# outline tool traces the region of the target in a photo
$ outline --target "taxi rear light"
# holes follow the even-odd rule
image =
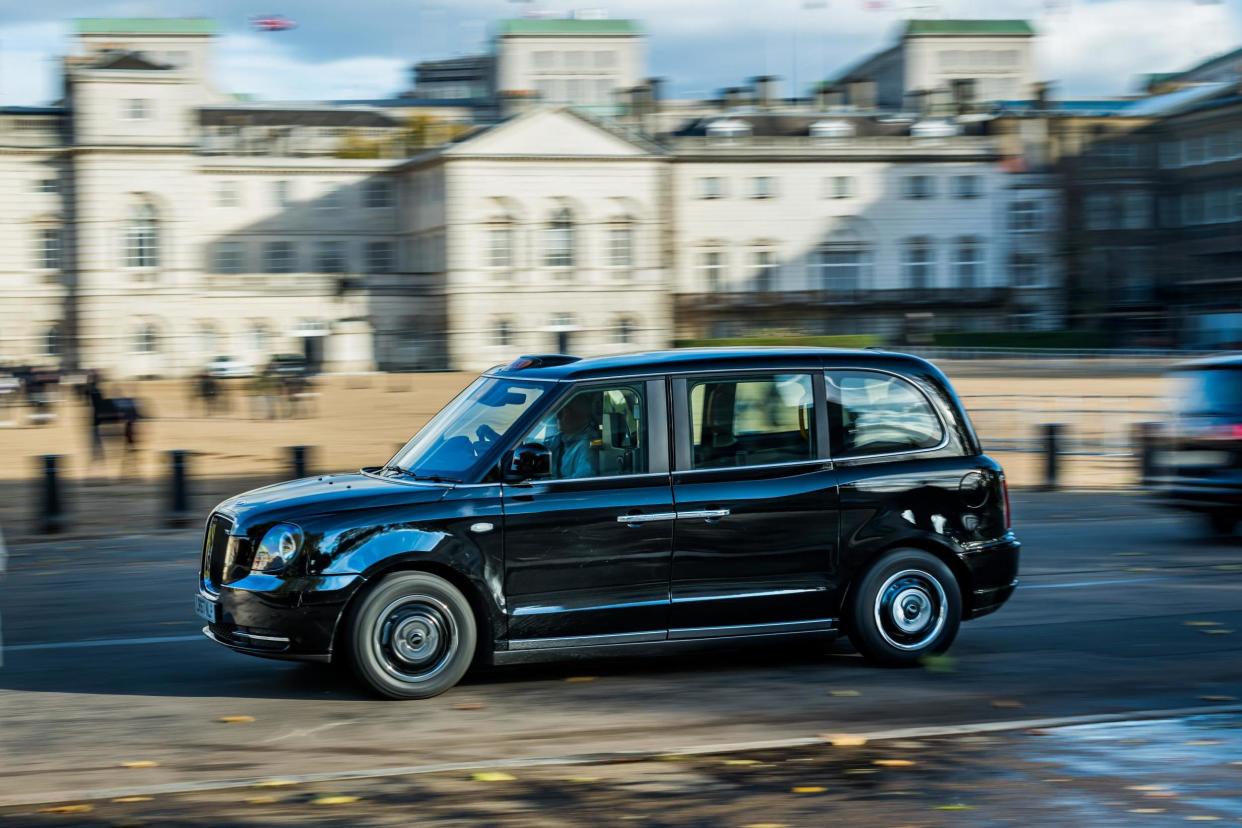
[[[1004,527],[1007,531],[1012,528],[1012,513],[1011,509],[1009,489],[1006,479],[1002,473],[1000,480],[1003,494],[1003,521]]]

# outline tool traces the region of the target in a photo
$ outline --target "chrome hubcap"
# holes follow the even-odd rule
[[[408,596],[395,600],[384,610],[376,627],[373,642],[386,671],[403,682],[421,682],[433,677],[444,669],[455,650],[458,637],[456,624],[449,608],[442,602],[432,596]]]
[[[876,625],[883,638],[894,647],[904,650],[916,650],[930,645],[943,629],[947,615],[947,601],[943,587],[935,577],[920,570],[903,570],[889,577],[878,592],[874,610]]]

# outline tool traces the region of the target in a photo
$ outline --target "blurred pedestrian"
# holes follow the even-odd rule
[[[98,371],[92,369],[87,375],[83,388],[83,393],[89,408],[88,419],[90,435],[91,454],[92,460],[100,460],[103,455],[103,444],[101,428],[106,418],[105,410],[108,402],[104,397],[100,384],[100,375]]]

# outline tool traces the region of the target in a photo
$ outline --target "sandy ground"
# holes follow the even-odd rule
[[[55,421],[43,426],[31,426],[23,408],[0,414],[0,480],[0,521],[17,536],[30,526],[38,495],[36,484],[41,454],[59,454],[68,502],[78,530],[100,521],[146,530],[160,523],[166,511],[168,450],[186,449],[195,483],[193,509],[203,509],[235,491],[291,477],[288,446],[311,445],[311,471],[342,471],[383,462],[446,402],[474,378],[465,372],[322,377],[303,417],[267,420],[241,380],[230,387],[228,412],[208,415],[190,394],[187,382],[156,381],[113,385],[109,395],[138,397],[148,418],[141,423],[139,450],[127,455],[117,438],[108,442],[103,461],[92,461],[84,406],[69,396],[57,405]],[[964,375],[954,380],[990,453],[1004,464],[1013,486],[1035,486],[1043,481],[1043,456],[1013,448],[1030,448],[1042,423],[1059,422],[1090,444],[1078,447],[1090,454],[1067,456],[1060,477],[1068,488],[1119,489],[1134,485],[1134,460],[1130,453],[1129,430],[1133,422],[1161,419],[1163,380],[1156,376],[1086,377],[1034,376],[1003,378]]]

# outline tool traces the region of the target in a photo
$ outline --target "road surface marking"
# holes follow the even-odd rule
[[[490,771],[520,768],[581,765],[654,758],[669,755],[704,755],[801,747],[827,744],[822,736],[809,736],[775,740],[708,744],[688,747],[675,745],[653,750],[638,749],[596,753],[458,762],[284,775],[278,777],[284,784],[306,784],[417,775]],[[1150,709],[1130,712],[968,723],[959,725],[916,726],[856,733],[868,742],[979,734],[1149,720],[1186,718],[1195,716],[1242,713],[1242,704],[1169,709]],[[0,796],[0,807],[25,806],[70,801],[98,800],[137,795],[150,796],[256,787],[277,777],[273,774],[268,776],[170,783],[124,788],[90,789]]]
[[[1155,577],[1145,577],[1143,578],[1101,580],[1046,584],[1021,584],[1018,590],[1077,588],[1118,584],[1125,584],[1168,580],[1167,578]]]
[[[14,652],[71,649],[117,646],[127,646],[172,643],[207,640],[202,634],[191,635],[127,638],[97,639],[74,641],[11,645],[4,648],[6,652]]]

